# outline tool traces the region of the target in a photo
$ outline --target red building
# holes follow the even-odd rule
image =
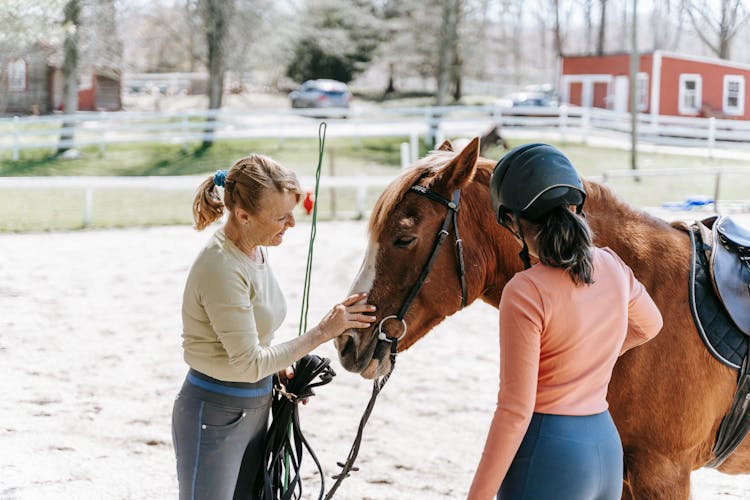
[[[750,110],[747,106],[747,82],[750,78],[750,65],[723,60],[658,51],[639,55],[636,100],[639,112],[655,115],[682,116],[712,116],[724,118],[750,119]],[[629,101],[630,85],[630,54],[613,54],[601,56],[565,56],[561,58],[560,102],[574,105],[607,109],[624,112],[630,111]]]
[[[6,59],[0,58],[0,113],[29,114],[47,114],[63,108],[63,74],[58,61],[61,57],[55,49],[40,43],[36,43],[15,57]],[[121,75],[118,69],[100,67],[84,67],[79,74],[78,85],[79,111],[116,111],[122,109],[121,94]]]

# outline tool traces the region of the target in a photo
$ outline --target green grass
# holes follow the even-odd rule
[[[180,144],[147,144],[135,146],[117,145],[108,147],[102,156],[96,147],[82,149],[80,158],[69,160],[58,159],[49,152],[25,152],[19,161],[11,161],[8,155],[0,156],[0,176],[94,175],[101,176],[189,175],[210,173],[219,168],[228,168],[235,160],[252,152],[262,152],[292,168],[301,176],[313,176],[317,161],[317,139],[312,139],[220,141],[207,150],[201,150],[198,144],[191,144],[187,152],[182,152]],[[119,189],[94,189],[92,220],[89,227],[95,228],[179,224],[191,224],[192,192],[125,188]],[[656,206],[669,201],[682,201],[690,195],[714,195],[715,176],[690,174],[696,167],[745,166],[744,162],[699,157],[641,153],[640,169],[685,168],[685,176],[643,177],[640,182],[630,178],[611,179],[608,183],[624,199],[637,206]],[[16,232],[79,229],[83,227],[85,194],[83,189],[73,188],[49,189],[7,189],[0,192],[0,232]],[[396,175],[400,167],[400,143],[405,139],[397,138],[330,139],[326,142],[323,175],[330,175],[332,161],[335,175]],[[627,151],[574,144],[554,144],[566,153],[584,176],[597,176],[608,170],[629,169],[630,156]],[[328,189],[320,190],[319,209],[321,218],[329,217],[333,207],[340,214],[353,212],[357,200],[353,189],[337,188],[334,201]],[[750,174],[725,174],[721,181],[720,200],[750,200]],[[366,205],[370,207],[379,194],[379,189],[368,189]],[[503,152],[493,149],[486,156],[497,159]],[[306,216],[298,208],[298,218],[303,221]],[[521,141],[512,141],[512,147]]]
[[[102,156],[97,147],[81,148],[81,158],[67,160],[56,157],[49,151],[23,151],[18,161],[12,161],[9,152],[0,153],[0,176],[30,176],[75,175],[116,176],[181,175],[202,174],[222,168],[229,168],[234,161],[253,152],[261,152],[292,168],[300,175],[312,175],[317,165],[317,139],[294,139],[276,140],[261,139],[253,140],[217,141],[212,148],[202,149],[198,143],[190,144],[187,153],[177,144],[109,145]],[[400,143],[404,138],[364,138],[359,141],[339,138],[326,140],[326,173],[330,168],[330,162],[333,157],[335,173],[339,175],[365,174],[380,175],[391,172],[400,165]]]

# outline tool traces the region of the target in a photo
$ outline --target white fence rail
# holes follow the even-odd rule
[[[91,223],[95,205],[95,189],[140,189],[174,191],[194,191],[205,178],[204,176],[145,176],[133,177],[117,176],[105,177],[83,176],[56,177],[0,177],[0,189],[29,189],[60,188],[83,189],[84,193],[83,226],[88,227]],[[320,189],[341,188],[355,190],[355,203],[354,212],[336,212],[334,207],[329,215],[333,218],[344,215],[359,219],[365,217],[369,210],[367,195],[370,188],[384,188],[393,180],[394,176],[321,176],[320,181]],[[715,178],[712,203],[714,211],[720,212],[720,205],[725,209],[735,206],[731,211],[747,212],[750,208],[750,201],[720,202],[720,187],[722,176],[726,174],[746,175],[747,169],[740,167],[706,168],[690,169],[690,175],[713,175]],[[601,176],[588,177],[588,179],[604,183],[619,178],[642,177],[664,177],[685,175],[685,169],[653,169],[649,170],[618,170],[604,171]],[[315,177],[300,177],[301,186],[315,186]]]
[[[548,107],[506,108],[498,106],[450,106],[444,107],[378,108],[368,110],[346,109],[312,110],[247,110],[189,111],[174,113],[116,112],[87,113],[34,117],[0,118],[0,151],[10,151],[14,160],[18,160],[20,151],[31,149],[55,150],[59,147],[98,147],[102,155],[110,145],[162,142],[180,145],[185,150],[191,141],[211,139],[276,138],[282,141],[286,138],[314,137],[317,133],[317,119],[325,115],[329,137],[344,137],[401,136],[410,138],[412,145],[420,135],[430,144],[440,142],[443,137],[472,136],[481,134],[493,124],[510,131],[556,131],[563,140],[586,142],[596,136],[627,141],[630,133],[631,115],[606,110],[563,106],[558,108]],[[638,115],[637,129],[640,143],[703,148],[710,157],[718,146],[750,151],[750,122],[709,118],[655,117],[648,115]],[[74,132],[74,139],[61,142],[60,136],[63,131]]]
[[[126,176],[97,177],[93,176],[55,176],[53,177],[0,177],[0,189],[43,189],[47,188],[84,189],[83,227],[88,227],[91,223],[95,205],[95,189],[129,189],[179,191],[195,191],[206,176],[140,176],[136,177]],[[354,212],[346,212],[349,216],[359,219],[364,217],[369,209],[367,205],[367,192],[369,188],[383,188],[394,179],[387,176],[363,176],[321,176],[320,181],[320,189],[338,188],[353,189],[355,193],[355,203]],[[298,180],[302,186],[315,186],[315,177],[302,177]],[[334,212],[327,215],[335,218],[338,213]],[[342,215],[340,210],[338,215]]]

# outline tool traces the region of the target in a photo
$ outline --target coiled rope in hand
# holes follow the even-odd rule
[[[300,470],[304,449],[307,449],[318,470],[320,477],[320,490],[318,498],[322,498],[325,490],[322,468],[312,448],[302,433],[299,420],[298,405],[301,401],[314,395],[313,388],[328,384],[336,374],[330,366],[330,360],[309,353],[296,363],[293,378],[287,380],[285,385],[275,383],[274,400],[272,406],[272,422],[267,433],[267,439],[264,457],[266,467],[262,468],[263,480],[263,490],[259,496],[260,500],[290,500],[302,498],[302,484],[300,476]],[[287,484],[287,478],[293,472]]]

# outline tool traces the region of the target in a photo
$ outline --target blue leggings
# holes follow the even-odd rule
[[[191,369],[174,404],[172,420],[173,442],[176,458],[180,500],[230,500],[234,498],[251,499],[259,488],[258,473],[264,465],[263,456],[272,395],[272,379],[268,377],[257,383],[222,382]]]
[[[498,500],[540,500],[544,499],[565,500],[620,500],[622,492],[623,470],[623,452],[619,435],[608,411],[588,416],[569,416],[534,413],[527,432],[497,495]]]

